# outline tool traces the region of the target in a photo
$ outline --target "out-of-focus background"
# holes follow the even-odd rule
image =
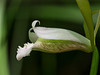
[[[77,5],[75,0],[6,0],[5,13],[6,20],[5,30],[7,33],[6,41],[4,41],[8,43],[7,49],[9,68],[11,74],[9,75],[89,75],[90,68],[91,64],[92,53],[87,53],[80,51],[74,51],[61,53],[55,54],[46,53],[40,52],[32,51],[29,57],[26,57],[19,61],[16,60],[16,53],[18,45],[23,46],[24,43],[29,42],[30,42],[28,35],[28,31],[31,27],[31,25],[32,21],[37,20],[38,20],[41,22],[41,26],[50,27],[63,28],[72,30],[81,34],[84,35],[83,24],[84,20]],[[98,0],[89,0],[91,5],[91,9],[94,10],[100,9],[100,1]],[[100,28],[99,31],[97,35],[97,46],[100,51]],[[97,15],[99,14],[97,14],[93,16],[94,24],[96,23]],[[100,75],[100,66],[99,64],[98,75]]]

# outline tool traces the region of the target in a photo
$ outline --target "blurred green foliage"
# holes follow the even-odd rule
[[[50,27],[63,28],[72,30],[84,35],[83,26],[83,18],[75,1],[76,0],[7,0],[6,5],[5,15],[7,20],[6,28],[9,28],[5,31],[7,32],[7,37],[8,47],[9,63],[10,71],[11,75],[89,75],[89,71],[91,63],[91,53],[88,54],[80,51],[75,51],[62,53],[56,54],[50,54],[39,52],[32,52],[30,56],[31,57],[25,57],[23,60],[19,61],[16,60],[16,56],[17,46],[19,45],[23,46],[23,43],[29,41],[28,36],[28,31],[31,26],[32,21],[37,19],[41,21],[41,26]],[[98,0],[90,0],[92,10],[100,9],[100,1]],[[97,35],[97,42],[98,40],[97,46],[100,51],[100,30],[99,28],[99,31]],[[94,25],[98,16],[94,15]],[[100,75],[100,72],[99,70],[98,75]],[[100,67],[99,69],[100,70]]]

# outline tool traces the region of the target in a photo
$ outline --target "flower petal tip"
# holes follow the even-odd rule
[[[17,53],[16,57],[18,61],[22,59],[23,57],[28,56],[29,56],[31,51],[33,50],[31,49],[35,46],[34,45],[33,43],[26,43],[25,42],[24,47],[18,46],[17,51]]]
[[[37,22],[38,23],[39,23],[40,26],[40,21],[38,20],[36,20],[32,22],[32,24],[33,30]]]

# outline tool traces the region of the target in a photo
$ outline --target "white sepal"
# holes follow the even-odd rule
[[[40,26],[40,21],[38,20],[36,20],[32,22],[32,26],[33,30],[36,24],[37,23],[39,23]]]
[[[31,32],[32,28],[29,30],[29,38],[32,43],[35,43],[37,41],[38,37],[34,32]]]
[[[36,21],[33,21],[32,26],[33,29],[36,34],[39,38],[48,39],[62,40],[69,40],[78,42],[88,45],[90,45],[90,40],[89,40],[83,36],[78,33],[75,32],[70,30],[58,28],[54,28],[40,27],[35,27],[35,26],[38,21],[40,25],[40,23],[37,19]]]

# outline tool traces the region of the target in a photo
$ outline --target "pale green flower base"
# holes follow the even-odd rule
[[[79,50],[89,53],[90,52],[92,52],[92,50],[90,46],[85,44],[80,43],[75,41],[67,40],[57,40],[49,39],[45,39],[39,38],[35,44],[35,48],[34,46],[33,50],[37,50],[38,52],[38,50],[43,52],[54,53],[59,53],[68,51]]]

